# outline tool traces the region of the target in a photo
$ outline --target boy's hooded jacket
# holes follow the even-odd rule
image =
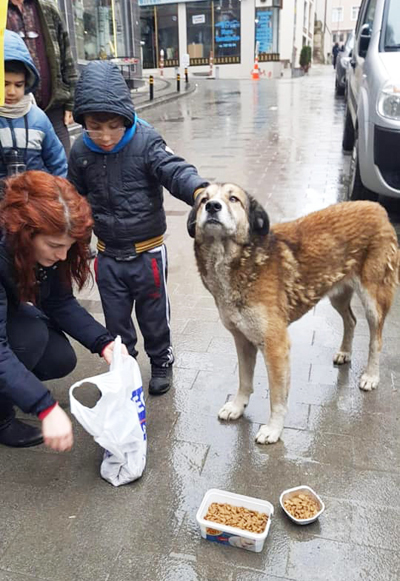
[[[99,61],[89,63],[84,69],[78,82],[75,94],[74,120],[84,125],[84,115],[96,112],[114,113],[126,119],[127,130],[124,136],[111,152],[104,152],[92,142],[87,135],[80,136],[73,145],[70,156],[68,177],[82,195],[87,196],[92,208],[95,225],[95,233],[101,242],[105,254],[123,259],[135,254],[133,244],[163,235],[166,229],[166,219],[163,207],[163,185],[173,195],[193,206],[195,190],[208,184],[198,174],[195,168],[170,150],[160,135],[147,123],[137,117],[128,88],[117,66],[108,62]]]
[[[26,115],[16,118],[6,117],[5,108],[0,107],[0,140],[5,157],[11,149],[17,149],[28,170],[40,170],[63,177],[67,176],[67,161],[64,149],[56,134],[50,121],[44,112],[33,103]],[[24,63],[27,73],[26,93],[31,92],[37,84],[39,76],[25,43],[19,35],[5,29],[4,38],[4,61],[18,61]],[[4,178],[7,174],[7,170],[4,156],[0,155],[0,178]]]

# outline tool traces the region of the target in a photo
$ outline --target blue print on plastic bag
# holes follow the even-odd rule
[[[146,412],[145,407],[143,390],[142,385],[141,387],[133,391],[131,396],[131,400],[135,403],[140,423],[141,428],[143,433],[143,439],[145,440],[147,439],[146,432]]]

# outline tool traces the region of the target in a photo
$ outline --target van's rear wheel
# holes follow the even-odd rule
[[[356,138],[353,149],[350,167],[350,179],[348,191],[348,199],[352,201],[363,200],[378,201],[378,195],[367,188],[363,184],[361,179],[359,163],[358,138]]]
[[[350,112],[347,105],[346,110],[344,129],[342,142],[342,146],[343,150],[347,152],[351,152],[354,146],[355,138],[355,133],[353,124]]]

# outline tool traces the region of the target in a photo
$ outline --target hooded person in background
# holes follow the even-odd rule
[[[23,41],[16,33],[6,30],[4,36],[5,86],[5,104],[0,107],[0,179],[13,174],[32,169],[43,170],[55,175],[65,177],[67,173],[67,161],[64,149],[55,132],[52,125],[44,112],[34,104],[31,94],[39,82],[39,76],[28,51]]]
[[[339,43],[336,42],[334,45],[332,50],[333,66],[334,70],[336,68],[336,64],[339,51],[340,53]]]
[[[40,82],[35,92],[35,96],[38,106],[45,111],[53,125],[58,137],[62,143],[68,156],[70,149],[70,141],[67,127],[72,121],[73,98],[77,75],[71,51],[68,35],[56,2],[49,0],[8,0],[7,24],[6,28],[15,32],[23,39],[29,51],[40,76]]]

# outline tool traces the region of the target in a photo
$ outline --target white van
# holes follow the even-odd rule
[[[343,150],[352,152],[350,183],[348,195],[350,200],[363,199],[377,199],[379,195],[400,198],[400,0],[363,0],[360,10],[355,32],[355,45],[353,50],[346,91],[347,97],[345,122],[343,138]]]

